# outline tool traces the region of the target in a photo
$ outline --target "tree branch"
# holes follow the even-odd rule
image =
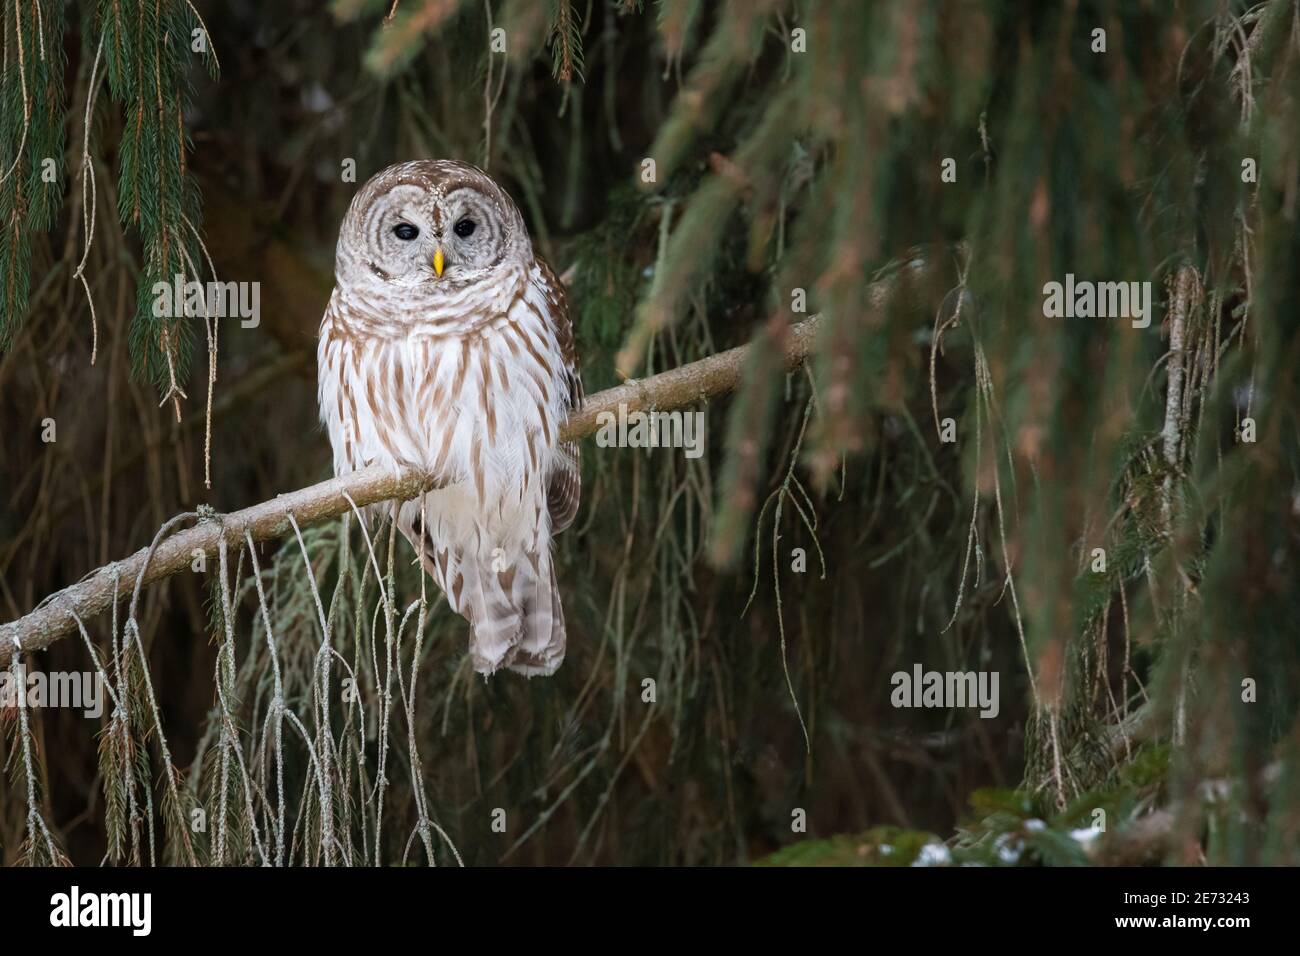
[[[0,627],[0,662],[7,666],[16,648],[23,653],[43,649],[78,626],[76,621],[94,617],[138,589],[189,568],[197,551],[214,557],[223,538],[228,547],[241,547],[246,534],[256,541],[279,538],[290,532],[290,513],[302,527],[340,516],[352,507],[413,498],[434,484],[429,476],[416,472],[395,474],[378,465],[304,488],[229,514],[200,513],[176,517],[159,531],[152,545],[125,559],[101,567],[78,583],[53,594],[26,616]],[[741,346],[670,371],[608,389],[588,398],[583,407],[569,418],[561,432],[562,440],[577,440],[595,432],[601,412],[615,412],[623,405],[627,412],[678,408],[733,390],[739,383],[748,346]],[[788,367],[796,367],[810,355],[820,322],[816,316],[790,327],[785,344]],[[164,535],[173,525],[187,519],[197,519],[193,525],[168,537]]]

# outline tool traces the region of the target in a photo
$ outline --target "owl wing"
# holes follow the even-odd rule
[[[540,276],[540,285],[545,294],[553,333],[562,353],[564,365],[561,376],[565,386],[564,410],[567,417],[581,406],[584,396],[579,364],[570,320],[565,288],[546,261],[537,255],[536,262]],[[578,510],[581,486],[580,463],[580,448],[576,442],[565,442],[560,447],[562,454],[548,477],[547,491],[548,507],[552,520],[552,533],[559,533],[571,525]]]

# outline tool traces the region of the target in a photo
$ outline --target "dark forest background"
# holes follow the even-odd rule
[[[317,423],[314,338],[331,288],[336,229],[358,184],[389,163],[448,156],[481,164],[515,196],[539,249],[566,279],[587,394],[751,342],[740,391],[707,402],[708,454],[584,447],[582,511],[557,544],[570,653],[554,679],[475,678],[465,658],[467,628],[434,594],[407,620],[421,583],[387,528],[370,528],[375,563],[355,522],[331,521],[144,591],[136,618],[108,614],[27,661],[51,672],[111,661],[124,706],[93,722],[68,709],[0,714],[0,858],[7,862],[803,863],[1296,863],[1300,858],[1297,772],[1300,280],[1300,9],[1290,0],[1080,0],[1058,4],[1004,0],[662,0],[228,2],[3,0],[0,25],[0,620],[18,620],[49,594],[149,543],[168,518],[203,505],[229,512],[330,476],[328,440]],[[176,272],[260,284],[260,326],[153,318],[148,288]],[[1153,323],[1045,316],[1042,287],[1066,277],[1153,283]],[[1001,712],[892,707],[890,674],[924,668],[999,672]],[[324,597],[339,654],[328,711],[316,692],[320,628],[312,581]],[[816,313],[822,323],[813,361],[789,373],[779,359],[790,326]],[[399,597],[396,626],[376,603],[375,562]]]

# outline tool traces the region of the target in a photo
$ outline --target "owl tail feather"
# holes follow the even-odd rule
[[[534,562],[532,554],[524,564],[531,574],[517,573],[512,585],[518,586],[522,579],[523,585],[516,593],[516,599],[521,610],[521,628],[515,658],[508,667],[512,670],[530,677],[536,675],[551,676],[563,661],[566,643],[566,630],[558,588],[549,554],[544,554]]]
[[[434,550],[427,541],[419,553],[424,568],[443,590],[452,609],[470,622],[472,630],[469,649],[475,671],[489,676],[502,668],[528,676],[551,676],[564,660],[566,631],[554,570],[548,553],[530,554],[514,564],[501,568],[499,559],[479,557],[446,549]]]

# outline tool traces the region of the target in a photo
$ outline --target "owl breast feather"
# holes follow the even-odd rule
[[[550,321],[546,291],[530,274],[501,307],[454,317],[435,311],[429,321],[377,331],[370,322],[352,320],[349,298],[336,291],[323,322],[318,350],[320,411],[333,447],[336,475],[377,463],[396,469],[417,467],[459,486],[481,515],[493,510],[502,518],[521,509],[532,510],[545,496],[545,478],[556,460],[559,429],[565,415],[564,357]]]

